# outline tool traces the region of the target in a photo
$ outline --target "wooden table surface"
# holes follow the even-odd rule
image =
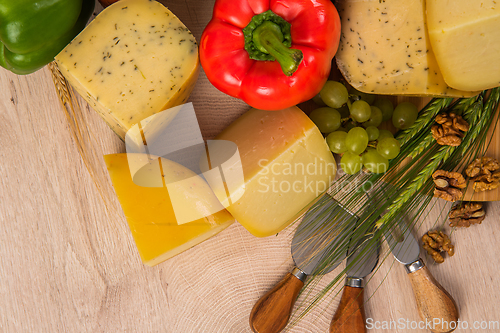
[[[0,69],[0,332],[109,332],[238,333],[249,332],[248,317],[253,304],[291,269],[290,242],[293,230],[288,228],[276,236],[258,239],[236,223],[215,237],[153,268],[147,267],[141,263],[127,225],[109,181],[101,183],[103,193],[110,194],[111,202],[106,205],[83,163],[54,89],[49,70],[45,68],[31,75],[20,77]],[[464,328],[456,332],[500,332],[500,270],[498,256],[500,244],[500,202],[487,203],[487,218],[482,224],[453,232],[451,238],[456,247],[456,255],[441,265],[434,265],[424,256],[431,272],[457,301]],[[411,328],[419,319],[409,281],[403,267],[388,256],[367,284],[366,315],[380,326],[392,320],[411,324],[409,328],[373,329],[368,332],[429,332],[425,329]],[[224,95],[211,86],[203,72],[190,99],[194,105],[205,139],[210,139],[248,108],[244,103]],[[99,156],[97,173],[106,178],[106,172],[102,154],[124,151],[123,144],[92,109],[81,100],[85,119],[93,136],[95,150]],[[198,40],[210,16],[213,1],[162,1],[187,24]],[[337,289],[294,326],[288,328],[289,332],[326,332],[339,300]],[[451,205],[436,200],[435,205],[416,232],[419,236],[429,229],[444,224],[444,216]],[[313,292],[324,286],[343,269],[342,265],[317,283]],[[481,325],[494,325],[489,329],[473,329],[475,323]]]

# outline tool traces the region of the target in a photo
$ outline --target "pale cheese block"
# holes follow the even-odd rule
[[[350,85],[363,92],[377,94],[398,95],[435,96],[450,96],[454,97],[473,96],[476,92],[466,92],[453,89],[445,83],[430,44],[427,32],[425,18],[425,0],[387,0],[383,1],[375,0],[339,0],[337,6],[341,19],[341,38],[336,60],[338,67]]]
[[[429,37],[440,68],[448,85],[457,89],[468,90],[482,90],[500,86],[500,2],[491,0],[426,0]]]
[[[149,161],[145,163],[144,155],[140,154],[111,154],[104,157],[112,183],[135,241],[139,254],[146,265],[153,266],[178,254],[196,245],[220,232],[234,222],[234,218],[222,206],[206,182],[193,172],[178,164],[169,160],[148,155]],[[144,167],[131,176],[130,164],[143,163]],[[162,180],[163,186],[157,187],[158,178]],[[187,222],[186,216],[198,219]]]
[[[103,10],[55,59],[63,74],[70,83],[104,119],[117,135],[124,139],[126,131],[134,124],[160,111],[185,103],[193,89],[199,73],[198,47],[194,36],[174,14],[158,2],[146,0],[121,0]]]
[[[226,207],[233,217],[255,236],[262,237],[276,234],[296,219],[304,209],[316,199],[334,180],[336,172],[336,163],[321,133],[308,116],[295,106],[281,111],[267,111],[252,109],[244,114],[223,131],[216,139],[231,141],[237,145],[243,169],[244,183],[238,186],[213,187],[216,196],[222,201],[233,195],[240,199]]]

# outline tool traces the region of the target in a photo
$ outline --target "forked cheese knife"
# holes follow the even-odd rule
[[[298,295],[309,275],[325,274],[336,268],[346,258],[350,235],[358,218],[344,209],[330,195],[325,195],[306,213],[293,238],[291,248],[292,255],[295,265],[294,269],[289,273],[273,288],[258,300],[251,312],[249,321],[252,331],[256,333],[277,333],[286,327]]]
[[[373,239],[373,234],[367,234],[356,243],[350,244],[346,265],[347,268],[345,285],[339,305],[330,325],[330,333],[366,333],[364,305],[364,278],[374,270],[378,263],[380,248],[380,242]]]
[[[404,264],[412,286],[421,319],[427,322],[431,322],[432,332],[441,333],[452,332],[456,328],[459,315],[455,301],[452,297],[433,277],[419,256],[420,249],[417,241],[411,232],[410,227],[406,224],[403,219],[391,229],[383,234],[394,256],[400,263]]]

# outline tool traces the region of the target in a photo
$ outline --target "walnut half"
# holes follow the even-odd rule
[[[495,159],[488,157],[483,157],[475,160],[467,167],[465,172],[467,176],[469,176],[474,183],[474,191],[477,192],[495,189],[500,185],[500,163]]]
[[[461,144],[464,133],[462,132],[467,132],[469,129],[469,124],[460,116],[453,113],[448,114],[444,113],[436,116],[435,120],[437,124],[432,126],[431,131],[434,138],[439,145],[458,146]]]
[[[464,178],[461,173],[456,172],[452,172],[441,170],[436,170],[432,176],[436,187],[434,191],[434,196],[444,199],[448,201],[454,202],[458,200],[462,197],[463,193],[463,189],[467,186]]]
[[[445,262],[441,252],[447,252],[449,256],[453,256],[455,252],[454,251],[454,247],[451,243],[451,241],[448,236],[441,231],[428,231],[422,238],[423,243],[423,247],[427,252],[435,261],[436,263],[440,263]]]
[[[450,211],[449,216],[449,225],[452,227],[468,227],[474,224],[480,224],[485,218],[485,212],[482,203],[478,202],[471,202],[467,203],[461,202],[460,204],[454,205]]]

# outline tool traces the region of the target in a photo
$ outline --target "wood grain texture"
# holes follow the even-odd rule
[[[366,321],[364,307],[364,288],[357,288],[348,286],[344,286],[339,305],[333,317],[329,331],[331,333],[366,333]]]
[[[412,273],[408,274],[414,293],[419,313],[422,320],[432,322],[432,332],[441,333],[446,333],[454,331],[457,326],[459,315],[455,301],[452,297],[434,278],[430,273],[426,266]]]
[[[117,200],[111,203],[119,213],[107,209],[81,160],[62,112],[47,68],[28,76],[16,76],[0,68],[0,332],[14,333],[95,332],[236,333],[251,333],[247,319],[255,302],[278,282],[293,266],[290,249],[293,226],[276,235],[258,240],[236,223],[213,238],[153,268],[146,267],[141,262]],[[498,258],[500,239],[500,202],[486,203],[487,216],[482,224],[451,232],[451,240],[456,246],[456,254],[439,265],[432,264],[430,259],[421,253],[434,277],[455,298],[461,317],[470,327],[455,330],[460,333],[500,332],[499,325],[485,331],[472,328],[475,321],[496,322],[500,325],[500,273]],[[367,318],[379,321],[369,333],[425,333],[425,329],[384,328],[383,324],[400,321],[419,322],[419,317],[409,280],[403,267],[392,258],[385,247],[378,270],[371,275],[365,289],[365,309]],[[208,140],[249,108],[244,103],[223,94],[213,87],[202,72],[191,98],[204,136]],[[295,320],[309,303],[303,301],[326,286],[344,269],[342,265],[307,288],[299,298],[287,332],[300,333],[327,332],[340,298],[340,287],[336,288],[295,325]],[[179,1],[162,1],[187,24],[198,40],[211,15],[213,0],[201,1],[193,0]],[[80,99],[86,121],[101,155],[123,151],[123,145],[97,114]],[[443,220],[451,205],[435,199],[427,216],[415,231],[418,237],[428,230],[442,227],[448,234],[452,231]],[[109,182],[102,187],[114,192]],[[103,160],[101,172],[106,172]]]
[[[302,281],[290,273],[288,273],[279,283],[260,298],[256,303],[252,309],[249,319],[250,326],[253,332],[258,333],[277,333],[281,331],[286,327],[294,307],[298,295],[304,284]]]

